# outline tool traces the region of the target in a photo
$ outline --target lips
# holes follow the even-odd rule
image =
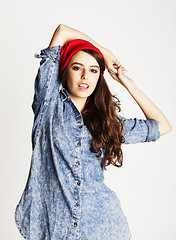
[[[80,88],[86,89],[89,88],[89,85],[86,83],[82,83],[77,86]]]

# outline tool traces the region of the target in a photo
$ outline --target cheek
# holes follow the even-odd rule
[[[91,87],[96,88],[97,82],[98,84],[98,79],[96,77],[93,82],[94,84],[91,85],[93,86]]]
[[[73,84],[76,83],[79,77],[79,73],[75,72],[71,72],[73,73],[68,74],[68,78],[67,78],[69,82]]]
[[[69,89],[70,91],[73,90],[74,85],[72,80],[70,78],[67,82],[68,91]]]
[[[72,73],[71,75],[68,75],[67,80],[67,86],[70,87],[74,86],[75,84],[75,77]]]

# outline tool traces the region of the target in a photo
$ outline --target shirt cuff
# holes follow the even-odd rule
[[[156,120],[150,119],[146,119],[145,122],[146,120],[146,124],[148,128],[148,134],[146,140],[146,142],[156,141],[160,136],[159,126]]]
[[[36,59],[37,58],[41,58],[48,57],[54,61],[55,62],[60,60],[60,52],[62,48],[62,46],[60,45],[56,46],[55,46],[51,48],[47,47],[47,48],[41,50],[40,54],[35,54]]]

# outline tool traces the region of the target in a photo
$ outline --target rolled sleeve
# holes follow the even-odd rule
[[[157,122],[155,120],[151,119],[144,119],[130,118],[128,119],[124,117],[120,116],[119,116],[123,121],[124,119],[124,132],[125,144],[132,144],[144,142],[150,142],[155,141],[160,137],[159,126]]]
[[[59,46],[55,46],[51,48],[48,48],[42,49],[40,55],[36,54],[35,53],[35,57],[39,58],[41,57],[43,58],[48,57],[55,62],[60,60],[60,51],[62,47],[63,46],[57,45]]]
[[[158,122],[157,124],[156,120],[151,119],[147,119],[146,121],[145,119],[145,122],[148,127],[148,136],[147,134],[146,142],[156,141],[160,136],[159,127]]]
[[[32,107],[34,114],[37,112],[44,101],[46,102],[50,99],[51,99],[53,95],[53,91],[57,89],[59,90],[60,83],[59,78],[59,67],[60,53],[62,46],[59,45],[51,48],[46,48],[42,50],[41,50],[40,54],[35,54],[36,59],[37,58],[42,58],[40,62],[40,65],[35,79],[34,86],[34,95],[32,105]]]

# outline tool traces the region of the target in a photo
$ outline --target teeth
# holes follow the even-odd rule
[[[81,84],[78,86],[88,88],[88,85],[82,84]]]

